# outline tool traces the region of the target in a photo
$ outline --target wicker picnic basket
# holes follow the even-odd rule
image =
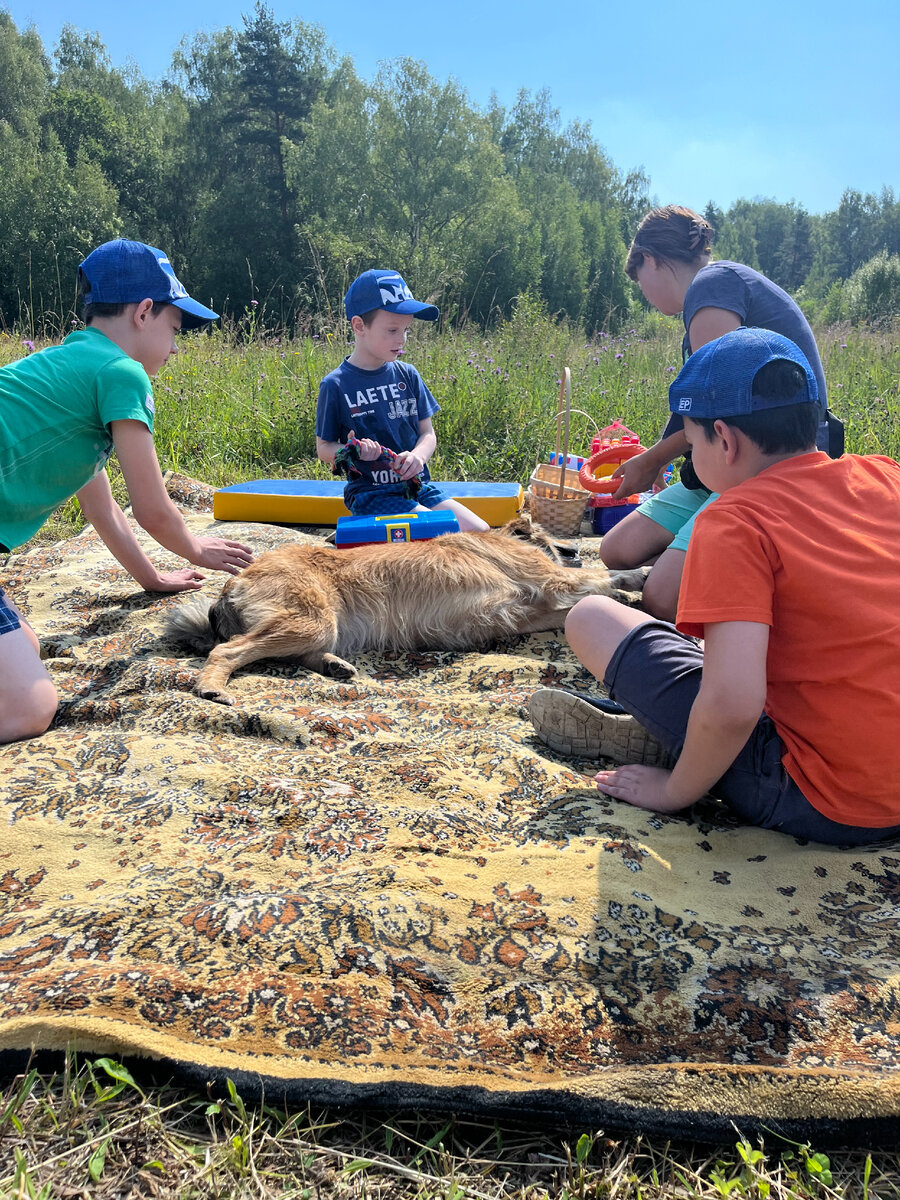
[[[591,419],[588,414],[571,408],[571,371],[565,366],[560,384],[558,411],[556,415],[556,462],[538,462],[532,472],[526,496],[529,510],[536,520],[553,536],[574,537],[580,530],[590,493],[581,485],[578,471],[567,466],[569,449],[570,419],[573,412]]]

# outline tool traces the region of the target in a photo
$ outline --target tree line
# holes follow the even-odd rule
[[[108,237],[130,236],[165,248],[194,295],[235,316],[252,310],[271,324],[294,331],[339,318],[343,292],[354,276],[371,265],[399,268],[417,292],[438,302],[449,319],[488,325],[507,314],[525,292],[589,332],[621,327],[641,301],[622,271],[627,244],[650,201],[646,175],[617,169],[582,121],[564,125],[547,92],[521,91],[512,107],[475,105],[455,80],[437,81],[422,62],[405,58],[386,63],[370,82],[359,77],[350,58],[339,58],[318,25],[278,20],[261,0],[240,27],[185,39],[159,82],[113,65],[99,36],[66,25],[51,55],[33,28],[18,29],[7,11],[0,9],[0,326],[59,332],[77,311],[73,280],[79,259]],[[835,212],[814,216],[795,203],[742,199],[725,211],[711,203],[704,212],[717,231],[716,254],[755,266],[799,298],[811,315],[848,316],[849,281],[871,262],[900,263],[900,203],[886,187],[878,197],[847,190]]]

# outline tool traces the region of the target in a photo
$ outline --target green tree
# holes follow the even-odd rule
[[[823,216],[820,228],[820,237],[811,275],[818,290],[825,290],[834,280],[846,280],[881,247],[881,207],[877,198],[871,194],[865,194],[849,188],[843,194],[838,209]]]
[[[285,177],[283,146],[284,138],[295,142],[303,136],[302,125],[326,82],[326,61],[330,54],[321,28],[297,22],[276,21],[270,8],[261,0],[257,1],[252,19],[245,16],[243,29],[237,34],[235,46],[238,71],[237,84],[242,106],[228,113],[226,120],[235,128],[237,144],[261,150],[258,165],[260,179],[276,200],[285,232],[292,219],[291,196]]]
[[[64,27],[54,55],[57,71],[41,121],[45,140],[54,135],[64,150],[71,169],[84,159],[98,165],[106,182],[115,189],[123,225],[130,235],[149,241],[157,240],[160,232],[159,205],[164,160],[157,101],[158,93],[137,70],[121,71],[114,68],[104,45],[96,34],[80,32],[70,25]]]
[[[499,143],[507,171],[515,181],[520,204],[527,211],[540,235],[541,259],[540,292],[551,310],[585,322],[591,328],[618,323],[628,311],[629,299],[624,273],[625,237],[629,236],[646,202],[645,178],[637,171],[624,182],[593,139],[588,125],[576,122],[562,129],[559,111],[552,106],[546,89],[534,95],[522,90],[509,116],[493,108],[492,127],[500,129]]]
[[[305,122],[319,93],[328,83],[331,54],[320,28],[298,21],[276,22],[267,6],[259,2],[239,33],[229,28],[214,35],[201,35],[179,47],[167,84],[168,93],[177,93],[185,107],[183,126],[188,142],[198,149],[193,165],[183,160],[180,169],[196,199],[198,217],[191,238],[192,271],[218,303],[240,311],[259,296],[270,303],[277,319],[290,321],[301,293],[298,282],[309,275],[310,262],[296,229],[303,218],[287,176],[288,146],[303,141]],[[170,94],[169,117],[176,116]]]
[[[61,145],[53,140],[43,148],[34,146],[28,154],[8,130],[0,130],[0,226],[5,232],[0,241],[0,315],[8,324],[20,319],[31,332],[63,332],[76,306],[75,283],[78,263],[97,244],[118,234],[117,195],[96,164],[81,158],[72,168]]]
[[[849,318],[856,323],[889,324],[900,315],[900,255],[891,255],[882,250],[859,268],[844,285],[844,301]]]
[[[789,292],[794,293],[805,283],[812,265],[814,249],[813,242],[813,226],[809,215],[802,206],[791,204],[790,219],[785,228],[783,238],[775,259],[772,278]]]
[[[32,139],[37,135],[40,117],[43,110],[50,81],[50,65],[37,32],[31,27],[20,34],[8,11],[0,9],[0,128],[6,126],[14,136],[24,139]]]

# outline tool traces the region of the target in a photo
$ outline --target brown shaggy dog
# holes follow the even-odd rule
[[[429,540],[338,549],[329,546],[292,544],[267,552],[227,584],[217,601],[181,606],[169,619],[168,634],[209,656],[195,683],[199,696],[227,704],[235,702],[224,688],[235,669],[265,657],[295,657],[308,669],[343,680],[357,674],[345,657],[367,650],[474,649],[520,634],[563,627],[566,612],[582,597],[598,594],[629,600],[643,586],[643,570],[612,574],[605,569],[574,569],[562,567],[558,547],[525,515],[496,531],[451,534]]]

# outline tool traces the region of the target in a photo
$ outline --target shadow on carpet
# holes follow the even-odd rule
[[[730,1140],[738,1128],[854,1141],[896,1137],[900,1030],[900,848],[834,849],[736,825],[712,804],[697,807],[689,819],[649,815],[601,796],[590,782],[592,763],[562,760],[535,741],[523,707],[538,685],[593,686],[558,634],[537,634],[486,654],[440,652],[361,656],[357,680],[336,683],[285,662],[259,663],[234,676],[235,709],[200,700],[191,690],[199,663],[162,641],[163,618],[185,599],[140,593],[90,530],[71,541],[8,560],[4,581],[39,631],[62,702],[53,730],[39,740],[0,748],[0,1045],[7,1067],[24,1051],[66,1048],[160,1061],[186,1081],[224,1081],[291,1101],[442,1110]],[[210,488],[175,476],[168,485],[195,532],[213,531]],[[317,532],[230,523],[226,530],[261,551],[287,539],[318,540]],[[204,585],[217,595],[224,575]]]

